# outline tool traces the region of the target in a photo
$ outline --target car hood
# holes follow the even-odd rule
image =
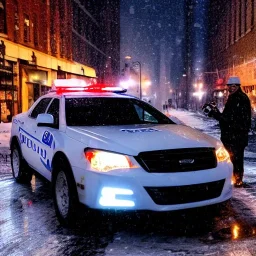
[[[188,126],[172,124],[165,125],[137,125],[94,127],[67,127],[67,135],[85,144],[85,147],[96,148],[131,155],[137,155],[141,152],[146,151],[183,148],[206,147],[212,147],[216,148],[222,145],[220,141],[214,138]]]

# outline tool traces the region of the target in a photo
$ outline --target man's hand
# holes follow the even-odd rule
[[[204,104],[202,108],[203,111],[206,116],[216,118],[214,119],[219,120],[221,118],[221,114],[217,107],[215,102],[209,102],[211,103]]]
[[[217,120],[219,121],[221,117],[221,114],[219,110],[216,105],[212,105],[212,109],[208,116],[211,117],[212,117]]]

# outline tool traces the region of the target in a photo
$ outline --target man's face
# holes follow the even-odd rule
[[[238,90],[239,86],[240,85],[236,85],[235,84],[231,85],[228,85],[228,88],[229,94],[233,94],[234,93]]]

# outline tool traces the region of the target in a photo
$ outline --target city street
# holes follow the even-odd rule
[[[0,0],[0,256],[234,256],[256,256],[256,46],[256,0],[171,0],[130,0],[103,0],[97,1],[75,0],[48,1]]]
[[[83,215],[82,208],[78,226],[74,229],[67,229],[60,226],[55,215],[51,193],[50,184],[38,177],[33,177],[30,185],[17,184],[12,177],[7,145],[9,130],[9,125],[6,129],[1,129],[0,162],[0,256],[33,255],[39,256],[62,255],[98,255],[115,256],[130,255],[134,256],[141,255],[170,255],[174,256],[193,255],[250,256],[256,256],[256,164],[256,135],[250,134],[249,143],[245,155],[245,174],[244,179],[246,186],[242,188],[235,188],[232,200],[219,207],[211,207],[182,211],[163,213],[139,212],[123,213],[119,212],[113,213],[94,212],[89,216]],[[186,124],[213,136],[219,139],[219,130],[216,121],[208,118],[199,113],[173,110],[170,113]]]

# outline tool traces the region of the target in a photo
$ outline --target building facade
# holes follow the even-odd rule
[[[37,98],[48,91],[54,79],[59,78],[80,78],[89,81],[98,77],[102,80],[110,77],[113,81],[119,72],[119,36],[119,11],[118,6],[112,10],[108,5],[108,1],[99,1],[99,6],[94,2],[89,1],[67,0],[0,0],[0,105],[1,109],[0,122],[7,122],[11,120],[12,116],[20,112],[26,111]],[[118,31],[112,39],[113,30]],[[90,5],[90,11],[86,10],[86,5]],[[97,32],[101,30],[102,38]],[[92,25],[92,21],[97,23]]]
[[[72,39],[73,59],[78,62],[86,64],[90,66],[95,67],[98,79],[102,82],[110,84],[114,84],[118,81],[120,66],[120,0],[96,0],[92,1],[84,0],[73,0],[72,3],[73,16],[72,23],[73,24],[72,31]]]
[[[194,17],[194,13],[195,1],[193,0],[185,0],[184,2],[185,18],[185,45],[183,54],[184,60],[184,76],[183,78],[176,94],[176,100],[177,98],[179,102],[180,101],[178,106],[180,106],[184,108],[189,109],[190,107],[192,89],[193,71],[192,61],[193,53],[193,41],[194,37],[193,32]]]
[[[232,75],[240,77],[243,91],[248,95],[251,101],[252,108],[256,109],[256,34],[256,0],[229,0],[225,1],[217,0],[210,0],[209,16],[208,55],[206,69],[206,76],[207,81],[211,86],[211,93],[213,97],[220,105],[224,105],[227,95],[226,84],[228,77]]]

